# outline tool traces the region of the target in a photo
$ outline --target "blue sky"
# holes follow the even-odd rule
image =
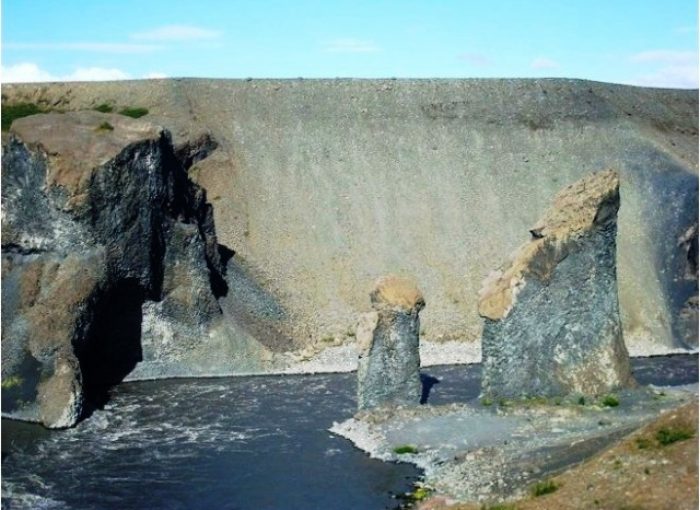
[[[566,77],[651,86],[694,88],[698,87],[698,0],[489,0],[378,1],[310,0],[290,1],[186,0],[2,0],[2,81],[86,80],[161,77],[265,78],[384,77]]]

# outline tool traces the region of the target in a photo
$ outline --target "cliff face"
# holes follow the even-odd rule
[[[631,350],[696,344],[698,338],[688,317],[695,313],[697,288],[684,236],[697,220],[697,91],[656,90],[571,80],[160,80],[137,82],[4,86],[4,104],[26,101],[67,110],[92,108],[106,102],[119,107],[144,106],[151,111],[145,118],[168,127],[181,154],[196,154],[189,142],[213,137],[220,145],[206,158],[192,157],[189,178],[205,189],[212,204],[219,242],[237,252],[228,264],[227,280],[238,291],[220,302],[246,335],[257,338],[270,351],[287,351],[331,337],[350,342],[357,311],[366,309],[366,295],[373,280],[388,272],[415,276],[431,306],[421,316],[423,339],[478,341],[482,328],[475,301],[482,280],[504,255],[512,252],[558,190],[591,172],[609,167],[619,169],[621,185],[617,256],[621,317],[626,341]],[[161,328],[156,309],[148,311],[145,332]]]
[[[226,292],[211,208],[202,189],[189,181],[181,161],[176,157],[168,132],[148,122],[94,112],[39,115],[15,121],[10,138],[3,147],[2,172],[2,301],[3,313],[2,344],[3,412],[56,427],[69,427],[101,400],[108,385],[119,382],[141,361],[146,368],[159,360],[188,366],[207,335],[223,319],[216,295]],[[168,336],[153,333],[153,322],[172,333]],[[209,354],[214,359],[218,353],[214,347]]]

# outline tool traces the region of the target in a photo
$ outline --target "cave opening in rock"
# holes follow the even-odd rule
[[[108,400],[110,388],[121,382],[142,358],[141,336],[142,308],[144,293],[137,280],[126,279],[111,287],[99,296],[95,305],[92,319],[81,344],[77,350],[83,379],[83,386],[86,403],[86,410],[88,414],[96,408],[102,408]]]

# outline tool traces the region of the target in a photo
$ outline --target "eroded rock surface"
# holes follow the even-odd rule
[[[190,182],[173,148],[169,133],[156,125],[126,117],[90,112],[33,116],[16,121],[2,155],[2,236],[2,348],[3,412],[55,428],[72,426],[84,413],[87,401],[100,398],[101,388],[120,381],[141,360],[151,358],[177,359],[173,352],[190,352],[206,331],[222,319],[215,293],[225,291],[211,208],[202,189]],[[167,337],[168,349],[163,348],[164,337],[142,328],[144,312],[180,334]]]
[[[420,403],[422,390],[420,376],[419,333],[420,328],[419,312],[426,305],[421,293],[413,281],[393,276],[388,276],[379,279],[370,295],[373,311],[363,315],[360,319],[357,331],[357,339],[360,349],[358,368],[358,409],[366,409],[386,405],[416,405]]]
[[[617,213],[620,202],[618,174],[611,169],[589,175],[566,188],[557,195],[551,208],[530,231],[532,239],[520,247],[506,266],[486,279],[480,293],[479,313],[485,319],[482,348],[484,368],[482,388],[486,397],[554,396],[575,393],[596,395],[633,384],[627,351],[622,338],[617,291],[616,258]]]

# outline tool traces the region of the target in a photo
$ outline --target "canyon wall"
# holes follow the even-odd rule
[[[222,309],[245,332],[273,353],[352,342],[357,313],[367,309],[366,296],[377,277],[390,273],[414,277],[431,306],[421,316],[422,340],[478,342],[482,330],[476,304],[480,284],[491,269],[527,239],[523,237],[559,190],[590,172],[613,167],[620,175],[618,266],[620,308],[625,340],[631,353],[697,345],[697,292],[698,108],[697,91],[649,89],[573,80],[225,80],[173,79],[128,82],[4,85],[3,105],[30,102],[47,109],[66,111],[94,108],[102,104],[149,108],[144,119],[169,129],[176,147],[191,141],[215,140],[219,146],[204,159],[191,158],[188,177],[204,189],[213,208],[218,242],[236,253],[228,262],[226,277],[230,292],[219,301]]]

